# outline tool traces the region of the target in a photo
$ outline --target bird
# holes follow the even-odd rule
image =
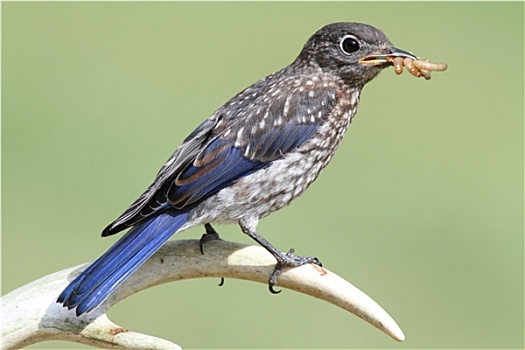
[[[67,286],[57,298],[57,302],[68,309],[74,309],[77,316],[92,312],[106,300],[116,288],[138,268],[174,234],[190,227],[205,225],[206,232],[201,239],[201,252],[203,243],[218,236],[211,223],[238,223],[242,231],[272,254],[277,262],[268,282],[270,292],[277,293],[273,288],[283,267],[295,267],[310,263],[320,265],[316,257],[294,255],[293,248],[285,253],[275,247],[256,231],[259,220],[288,205],[305,191],[331,160],[356,112],[362,89],[397,57],[418,59],[409,52],[396,48],[382,31],[368,24],[349,22],[336,22],[322,27],[307,40],[296,59],[286,67],[263,78],[234,96],[189,134],[161,168],[151,185],[114,221],[102,231],[104,237],[129,229],[124,235]]]

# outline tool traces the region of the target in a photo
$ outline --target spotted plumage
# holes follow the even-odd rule
[[[187,137],[160,170],[151,186],[120,216],[103,231],[102,236],[111,235],[131,227],[129,231],[102,256],[76,278],[59,296],[58,302],[69,308],[76,308],[77,316],[89,312],[99,306],[114,290],[168,239],[176,232],[195,225],[206,224],[206,232],[213,231],[210,222],[238,222],[242,230],[274,255],[278,262],[269,282],[271,291],[282,266],[297,266],[307,263],[319,263],[315,258],[297,256],[279,251],[256,232],[258,220],[287,205],[305,191],[331,159],[356,111],[361,90],[365,84],[376,76],[389,62],[374,57],[414,57],[394,47],[382,32],[368,25],[355,23],[336,23],[323,27],[309,39],[295,61],[281,70],[257,82],[235,96],[216,111]]]

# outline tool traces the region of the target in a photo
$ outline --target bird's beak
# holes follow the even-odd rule
[[[395,48],[391,48],[389,53],[374,54],[366,56],[358,60],[361,64],[375,66],[381,66],[385,67],[392,64],[392,60],[397,57],[405,58],[409,58],[413,60],[417,60],[420,59],[409,52]]]

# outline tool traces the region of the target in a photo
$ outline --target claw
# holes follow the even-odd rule
[[[274,270],[270,276],[268,283],[269,291],[273,294],[277,294],[281,293],[282,290],[275,290],[274,287],[277,281],[277,279],[281,272],[282,265],[279,263],[275,266]]]
[[[269,285],[269,291],[273,294],[277,294],[281,293],[282,290],[275,290],[272,285]]]
[[[203,256],[204,254],[203,247],[204,243],[205,243],[209,241],[220,239],[219,235],[211,225],[212,224],[206,223],[205,226],[206,233],[203,234],[200,239],[199,244],[200,251]]]
[[[279,262],[275,266],[274,270],[270,276],[268,283],[269,291],[273,294],[279,294],[282,290],[275,290],[274,287],[281,272],[282,267],[285,266],[297,267],[309,263],[317,265],[322,267],[321,262],[315,257],[301,256],[297,256],[293,255],[295,251],[292,247],[287,253],[282,255],[283,259]]]
[[[310,263],[312,263],[321,267],[323,267],[322,263],[321,263],[317,257],[313,257],[313,261]]]
[[[272,254],[277,261],[275,268],[270,277],[268,283],[269,291],[273,294],[277,294],[281,292],[274,289],[277,279],[281,272],[281,267],[296,267],[310,263],[312,263],[321,266],[321,264],[317,258],[305,256],[296,256],[292,254],[296,251],[292,248],[286,253],[284,253],[275,247],[259,234],[248,226],[244,225],[241,220],[239,223],[243,232],[248,235]]]

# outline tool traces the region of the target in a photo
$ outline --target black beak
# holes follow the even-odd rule
[[[409,52],[399,49],[395,48],[391,48],[389,53],[374,54],[366,56],[360,59],[359,62],[362,64],[377,66],[383,66],[385,67],[391,64],[393,59],[397,57],[405,58],[409,58],[413,60],[418,60],[419,58]]]

